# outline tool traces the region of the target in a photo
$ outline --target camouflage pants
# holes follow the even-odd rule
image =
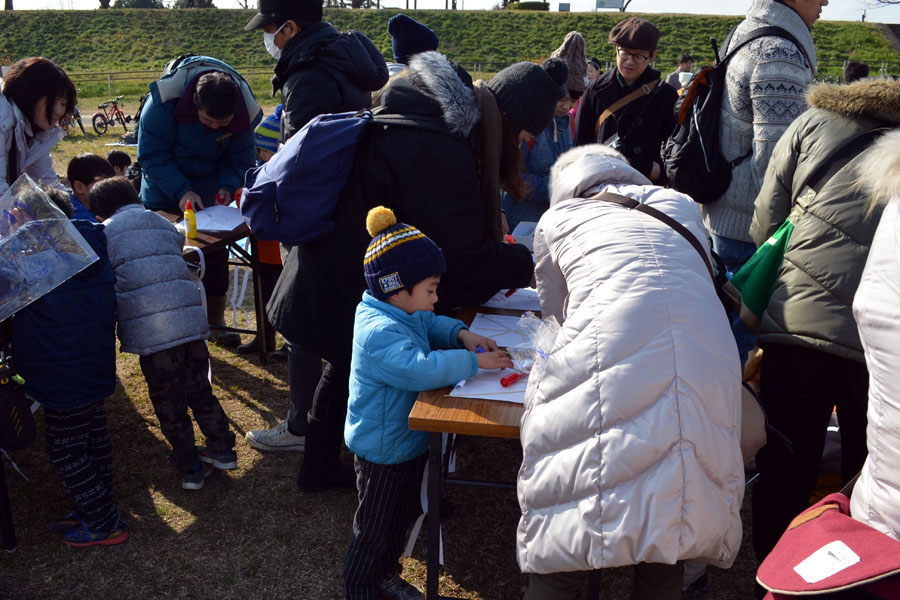
[[[172,446],[171,461],[180,472],[189,472],[198,460],[193,428],[188,412],[189,407],[206,439],[206,444],[211,452],[220,452],[232,449],[236,440],[234,434],[230,429],[228,420],[218,400],[213,393],[207,376],[209,356],[205,343],[200,339],[176,347],[140,357],[140,366],[148,385],[150,398],[159,421],[162,432]]]

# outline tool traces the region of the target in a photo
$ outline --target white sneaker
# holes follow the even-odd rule
[[[259,450],[282,451],[305,451],[305,436],[298,436],[293,434],[289,431],[286,419],[273,428],[265,430],[252,430],[247,432],[245,436],[246,441],[250,446]]]

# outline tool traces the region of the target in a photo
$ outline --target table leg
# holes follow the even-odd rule
[[[263,303],[259,263],[259,256],[257,239],[252,235],[249,237],[251,246],[250,261],[251,271],[253,280],[254,298],[254,302],[256,317],[256,335],[259,360],[261,365],[266,365],[268,360],[265,320],[265,307]]]
[[[430,432],[429,437],[428,478],[427,486],[428,510],[427,557],[426,562],[426,596],[428,600],[438,600],[439,563],[440,539],[440,486],[442,454],[442,434],[438,432]]]
[[[11,508],[6,481],[4,459],[0,455],[0,538],[2,538],[2,545],[3,549],[9,552],[15,550],[17,543],[16,534],[11,512]]]

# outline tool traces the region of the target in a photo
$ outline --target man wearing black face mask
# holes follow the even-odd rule
[[[276,60],[273,94],[281,90],[283,107],[280,141],[284,143],[314,117],[320,114],[354,111],[371,106],[371,92],[380,89],[388,80],[388,71],[383,56],[366,36],[358,32],[338,33],[332,25],[322,20],[322,0],[259,0],[258,12],[246,26],[245,30],[263,29],[265,47]],[[343,426],[347,405],[348,365],[341,366],[329,364],[323,369],[321,358],[331,359],[316,348],[303,348],[291,340],[288,333],[290,405],[286,419],[271,429],[249,431],[246,435],[247,443],[258,450],[305,452],[297,484],[304,492],[329,487],[355,487],[355,475],[351,466],[340,463],[338,458],[343,441]],[[292,313],[296,294],[302,294],[304,286],[298,279],[298,249],[282,246],[284,268],[267,308],[269,319],[276,329],[284,334],[299,316]]]
[[[340,33],[329,23],[322,21],[322,0],[259,0],[258,14],[245,26],[245,30],[263,29],[266,48],[276,61],[273,94],[281,90],[283,110],[281,142],[284,142],[316,115],[357,110],[371,106],[370,94],[384,85],[389,77],[383,56],[366,36],[359,32]]]

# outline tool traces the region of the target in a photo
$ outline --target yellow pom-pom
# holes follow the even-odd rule
[[[397,220],[392,210],[383,206],[379,206],[369,210],[366,221],[366,228],[368,232],[373,238],[387,228],[397,223]]]

